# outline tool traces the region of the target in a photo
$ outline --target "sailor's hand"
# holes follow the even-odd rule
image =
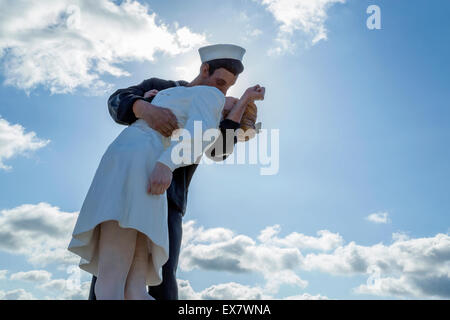
[[[150,176],[148,185],[147,190],[148,193],[156,195],[163,194],[169,187],[171,183],[172,179],[172,172],[169,167],[160,162],[157,162]]]
[[[177,118],[170,109],[154,105],[145,100],[139,99],[133,105],[133,111],[137,118],[144,119],[151,128],[157,131],[166,137],[170,137],[173,131],[179,128]]]

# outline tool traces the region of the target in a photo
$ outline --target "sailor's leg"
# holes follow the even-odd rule
[[[178,300],[178,288],[176,274],[182,240],[182,222],[183,214],[174,206],[169,201],[168,212],[168,220],[169,242],[169,258],[162,268],[162,272],[163,280],[161,284],[156,286],[149,286],[148,291],[157,300]]]

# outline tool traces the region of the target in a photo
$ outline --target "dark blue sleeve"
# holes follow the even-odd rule
[[[140,99],[145,100],[143,96],[146,92],[150,90],[155,89],[155,78],[151,78],[141,82],[140,84],[126,88],[117,90],[109,97],[108,102],[108,109],[111,116],[115,122],[120,124],[129,125],[136,121],[137,119],[133,111],[133,106],[134,102]]]

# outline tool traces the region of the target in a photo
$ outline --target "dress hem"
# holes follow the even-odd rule
[[[78,266],[83,270],[96,276],[98,272],[93,272],[92,268],[86,267],[93,262],[95,254],[90,255],[78,249],[89,247],[93,237],[91,233],[90,240],[86,242],[80,235],[90,232],[94,232],[97,227],[102,223],[108,221],[116,221],[121,228],[126,228],[133,229],[140,232],[146,236],[147,240],[147,248],[149,256],[149,261],[151,257],[153,267],[158,267],[158,270],[154,269],[158,279],[157,281],[146,281],[146,285],[150,285],[153,286],[161,284],[162,280],[162,276],[160,274],[162,266],[168,261],[169,254],[165,248],[160,244],[156,242],[148,235],[144,232],[138,227],[131,225],[127,225],[123,224],[121,220],[115,219],[107,219],[95,223],[95,226],[87,230],[82,231],[72,235],[72,239],[78,240],[81,244],[77,245],[73,244],[69,244],[67,250],[81,257],[81,260]],[[150,246],[153,244],[160,248],[164,253],[165,258],[164,258],[162,263],[155,266],[155,262],[152,248]],[[97,248],[94,249],[97,251]]]

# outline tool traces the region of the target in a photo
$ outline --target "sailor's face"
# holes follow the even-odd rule
[[[206,79],[207,85],[213,86],[220,90],[225,95],[230,87],[234,85],[237,79],[237,76],[227,70],[223,68],[220,68],[215,70],[213,74]]]

